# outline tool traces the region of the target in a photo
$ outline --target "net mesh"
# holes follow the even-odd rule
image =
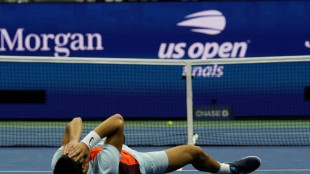
[[[307,60],[293,62],[295,57],[290,58],[290,62],[238,63],[227,64],[229,60],[223,64],[205,61],[173,61],[157,60],[153,62],[142,60],[119,59],[115,62],[104,61],[90,62],[95,59],[86,58],[80,62],[67,59],[47,58],[33,59],[33,63],[27,57],[7,60],[7,56],[1,58],[0,65],[0,146],[60,146],[66,123],[74,117],[79,116],[84,120],[83,137],[111,114],[119,113],[125,117],[125,128],[126,144],[133,146],[160,146],[186,144],[188,140],[187,130],[193,128],[194,133],[191,138],[198,145],[310,145],[310,121],[307,117],[310,115],[307,89],[310,84],[310,64]],[[192,63],[193,120],[193,125],[187,126],[186,84],[184,64]]]
[[[223,76],[219,79],[215,78],[209,79],[199,77],[199,72],[196,73],[193,82],[193,104],[196,109],[194,109],[194,131],[200,136],[196,143],[200,145],[308,145],[310,136],[310,121],[308,120],[310,103],[305,98],[305,87],[309,86],[310,82],[310,62],[281,62],[279,63],[234,64],[223,65]],[[204,65],[198,67],[203,69]]]

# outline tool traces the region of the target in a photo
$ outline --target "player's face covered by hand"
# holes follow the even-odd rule
[[[79,143],[77,147],[78,147],[78,152],[72,159],[82,164],[82,170],[84,174],[86,174],[88,170],[89,166],[89,163],[90,157],[88,148],[86,147],[84,143]]]
[[[89,166],[89,157],[90,159],[89,151],[88,147],[82,142],[70,142],[64,147],[63,154],[65,154],[67,155],[75,161],[81,164],[82,164],[82,169],[84,174],[86,174],[88,170]]]
[[[83,158],[79,160],[79,163],[83,164],[82,165],[82,170],[84,174],[86,174],[88,170],[89,166],[89,158],[87,157],[85,158]]]

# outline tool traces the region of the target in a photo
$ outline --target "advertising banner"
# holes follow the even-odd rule
[[[310,1],[226,1],[222,2],[212,1],[208,2],[117,3],[75,3],[1,4],[0,9],[0,55],[78,57],[172,59],[213,59],[246,58],[268,56],[310,55]],[[91,118],[120,111],[129,117],[184,117],[186,113],[185,94],[176,92],[172,87],[175,81],[164,80],[153,84],[164,83],[167,87],[150,91],[143,87],[137,89],[129,88],[124,79],[113,83],[123,92],[121,97],[108,91],[92,90],[97,84],[106,85],[107,79],[95,79],[90,83],[84,82],[91,77],[91,73],[69,82],[72,77],[62,72],[50,73],[49,78],[58,79],[58,82],[44,81],[46,77],[33,75],[30,79],[26,79],[24,75],[36,69],[33,73],[42,74],[53,65],[33,64],[30,68],[26,64],[21,75],[16,74],[14,78],[6,78],[8,73],[13,74],[8,64],[1,64],[0,85],[1,94],[7,97],[6,91],[43,91],[45,103],[40,100],[41,104],[7,104],[5,99],[0,105],[0,118],[55,118],[70,118],[74,115],[82,114]],[[252,66],[209,65],[193,67],[194,105],[207,106],[216,99],[218,106],[230,106],[234,113],[234,117],[243,116],[309,116],[309,102],[304,101],[304,90],[310,83],[306,75],[310,70],[305,63],[304,68],[299,70],[297,74],[290,74],[289,80],[286,73],[275,74],[272,70],[281,66],[267,65],[264,74],[261,69],[255,71]],[[171,72],[161,69],[157,70],[157,76],[167,76],[167,74],[175,74],[179,77],[185,74],[185,67],[179,67]],[[122,108],[118,111],[120,103],[106,102],[110,105],[102,109],[101,104],[107,97],[121,99]],[[169,106],[168,100],[163,100],[162,95],[175,98],[173,106]],[[144,106],[137,109],[130,104],[133,98]],[[109,79],[117,79],[121,72],[109,75]],[[244,86],[243,79],[245,74],[249,74],[248,82]],[[274,80],[278,79],[277,83],[267,84],[266,88],[261,87],[266,83]],[[285,64],[284,68],[291,68],[297,64]],[[114,66],[106,69],[105,73],[115,70]],[[81,106],[80,100],[91,101]],[[144,83],[138,79],[134,82],[138,84]],[[155,108],[169,108],[169,111]],[[82,67],[74,72],[82,72]],[[61,100],[59,94],[66,96]],[[124,72],[129,75],[136,72]],[[85,91],[94,91],[92,95]],[[186,92],[182,85],[181,91]],[[180,84],[186,83],[181,79]],[[21,107],[25,112],[20,113]],[[217,88],[222,91],[213,91]],[[238,101],[234,96],[239,96]],[[94,66],[100,71],[100,67]],[[22,82],[27,81],[27,85]],[[75,88],[80,85],[79,89]]]
[[[54,4],[1,4],[0,9],[1,13],[0,20],[0,55],[15,55],[71,57],[122,57],[127,58],[202,59],[239,57],[281,56],[290,55],[306,55],[310,53],[310,42],[309,31],[310,25],[309,12],[310,1],[262,1],[248,2],[244,1],[230,2],[176,2],[154,3],[78,3],[72,4],[68,3]]]

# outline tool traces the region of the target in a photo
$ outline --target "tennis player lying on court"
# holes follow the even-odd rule
[[[80,137],[82,133],[83,126],[81,118],[75,118],[67,124],[61,146],[56,152],[53,157],[51,166],[55,174],[141,174],[160,174],[174,171],[188,164],[192,164],[197,170],[220,174],[238,174],[249,173],[257,169],[260,165],[260,158],[252,156],[244,158],[238,161],[230,163],[220,163],[205,153],[200,147],[192,145],[183,145],[175,147],[162,151],[143,153],[138,152],[130,148],[123,144],[124,138],[124,120],[121,115],[115,114],[104,121],[100,124],[81,141],[79,142]]]

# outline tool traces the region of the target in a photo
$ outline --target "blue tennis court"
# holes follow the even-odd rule
[[[210,155],[217,160],[223,162],[228,162],[236,160],[245,156],[256,155],[260,157],[262,161],[262,166],[256,171],[252,173],[256,174],[305,174],[310,172],[310,158],[307,156],[310,152],[310,148],[306,146],[279,146],[281,147],[273,146],[226,146],[218,147],[214,146],[208,147],[204,146],[203,149]],[[57,148],[13,148],[0,148],[0,154],[2,157],[0,161],[0,173],[6,174],[20,174],[24,173],[47,174],[52,173],[50,166],[51,159]],[[173,173],[176,174],[203,173],[197,171],[191,166],[185,166],[185,167]],[[162,150],[169,147],[134,147],[136,150],[145,152],[147,151]]]

